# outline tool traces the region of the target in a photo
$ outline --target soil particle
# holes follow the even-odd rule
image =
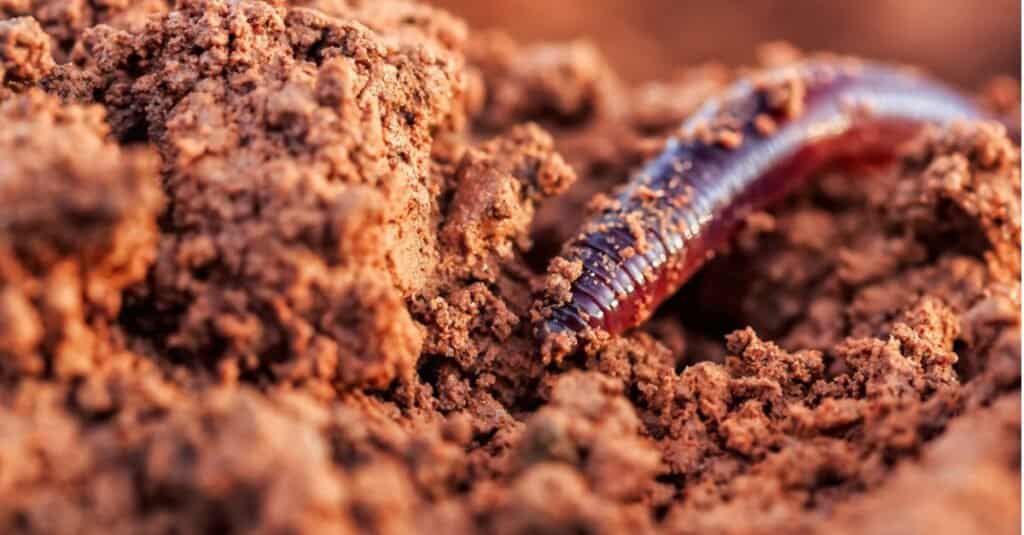
[[[50,50],[50,42],[37,22],[33,18],[23,17],[0,21],[0,101],[11,92],[30,87],[36,83],[55,66]]]
[[[149,14],[165,13],[174,2],[169,0],[2,0],[0,4],[0,19],[24,16],[30,16],[37,21],[48,36],[53,48],[54,59],[60,63],[66,62],[86,29],[99,24],[105,24],[119,28],[140,28]]]
[[[108,355],[122,346],[117,321],[125,288],[144,279],[154,257],[158,235],[156,221],[163,200],[156,171],[156,158],[149,150],[121,148],[104,138],[109,131],[99,107],[64,106],[56,99],[34,90],[0,104],[0,149],[6,156],[0,166],[0,203],[4,207],[0,219],[0,339],[5,341],[0,350],[0,372],[14,376],[79,376],[93,372]]]

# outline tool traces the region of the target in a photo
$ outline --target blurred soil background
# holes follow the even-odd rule
[[[580,39],[594,41],[619,74],[632,81],[663,79],[677,67],[711,60],[743,65],[752,62],[758,44],[783,39],[805,50],[827,50],[922,65],[946,80],[975,88],[995,74],[1015,73],[1020,79],[1021,45],[1021,2],[1014,0],[877,0],[853,1],[789,0],[717,0],[713,1],[643,0],[430,0],[464,18],[476,29],[503,29],[522,42]]]

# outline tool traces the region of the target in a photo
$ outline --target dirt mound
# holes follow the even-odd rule
[[[449,14],[412,2],[185,0],[177,2],[1,2],[0,36],[0,390],[0,524],[9,532],[196,532],[695,533],[856,532],[897,522],[909,532],[1015,532],[1020,519],[1020,154],[1001,126],[982,122],[925,131],[894,167],[879,172],[831,171],[769,212],[751,214],[742,233],[644,327],[555,365],[541,362],[528,315],[548,261],[605,193],[623,182],[690,113],[739,74],[719,66],[695,67],[670,80],[631,88],[585,42],[521,46],[498,34],[474,34]],[[1019,94],[997,82],[982,99],[1001,111],[1019,107]],[[790,61],[797,53],[777,46],[766,61]]]

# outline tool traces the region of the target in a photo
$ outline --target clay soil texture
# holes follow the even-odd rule
[[[742,69],[697,64],[657,82],[624,83],[592,46],[582,42],[522,45],[499,33],[473,31],[453,15],[412,2],[205,0],[0,0],[0,533],[620,533],[731,534],[764,533],[1018,533],[1020,517],[1020,150],[1000,125],[982,122],[927,129],[885,170],[830,170],[770,211],[752,214],[733,242],[642,327],[553,364],[540,360],[529,315],[549,261],[600,200],[627,179],[696,108],[749,69],[795,62],[803,53],[778,44],[761,49],[761,64]],[[1017,81],[1000,78],[968,91],[995,114],[1019,115]]]

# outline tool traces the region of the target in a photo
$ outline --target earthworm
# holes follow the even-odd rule
[[[810,174],[830,163],[882,163],[894,159],[899,145],[913,136],[924,124],[976,118],[983,115],[972,103],[948,87],[905,69],[855,61],[822,61],[786,66],[740,81],[684,123],[678,136],[669,139],[660,155],[651,160],[600,213],[596,214],[564,248],[550,272],[567,271],[555,289],[549,288],[540,302],[537,330],[546,360],[573,351],[578,333],[590,330],[616,334],[639,324],[725,244],[747,214],[766,207],[801,185]]]

